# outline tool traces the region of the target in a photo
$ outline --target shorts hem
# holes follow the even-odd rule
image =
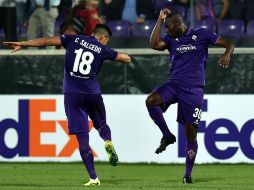
[[[166,109],[170,106],[166,106],[166,105],[165,101],[166,103],[165,99],[167,99],[161,94],[157,91],[155,90],[156,91],[152,91],[160,95],[162,99],[163,102],[160,106],[162,110],[163,114],[164,113],[168,110]]]
[[[188,123],[197,128],[200,126],[197,124],[193,124],[192,122],[192,124],[189,122],[185,122],[182,120],[176,120],[177,122],[183,126],[185,126],[186,123]]]
[[[78,133],[83,133],[87,132],[88,134],[89,131],[84,130],[82,131],[73,131],[69,132],[69,135],[80,134]]]

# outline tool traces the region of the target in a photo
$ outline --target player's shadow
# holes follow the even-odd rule
[[[121,178],[120,179],[118,178],[116,179],[107,179],[103,180],[103,183],[112,184],[116,184],[114,185],[120,184],[124,182],[131,182],[140,181],[140,179],[135,179]]]
[[[66,187],[66,185],[62,184],[64,185],[58,185],[60,184],[54,185],[44,184],[40,184],[24,183],[0,183],[0,189],[6,187],[29,187],[40,188],[40,187],[44,188],[61,187]]]
[[[195,183],[204,182],[218,181],[223,180],[222,178],[195,178]]]

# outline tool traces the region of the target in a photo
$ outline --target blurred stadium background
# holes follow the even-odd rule
[[[219,57],[224,51],[220,48],[210,47],[206,70],[205,104],[198,135],[199,149],[193,175],[194,184],[190,187],[184,187],[181,183],[185,160],[184,155],[185,140],[182,127],[175,121],[177,108],[173,105],[165,115],[167,121],[171,129],[177,137],[177,143],[170,147],[162,155],[155,155],[154,152],[159,143],[161,137],[159,131],[150,119],[145,107],[145,100],[148,93],[156,86],[166,80],[169,68],[167,52],[157,52],[149,49],[149,36],[156,20],[147,20],[142,24],[133,24],[120,20],[107,22],[114,34],[109,46],[132,55],[133,61],[129,66],[109,61],[104,63],[99,77],[107,112],[107,117],[120,162],[119,167],[113,168],[106,163],[107,157],[103,147],[103,143],[91,123],[91,146],[94,151],[97,171],[100,177],[103,185],[100,189],[234,189],[253,189],[254,165],[254,116],[253,112],[254,102],[254,21],[239,20],[227,18],[218,22],[212,20],[188,21],[190,26],[210,28],[235,42],[236,46],[230,68],[225,70],[216,65]],[[12,54],[1,45],[0,57],[0,189],[83,189],[82,184],[89,178],[81,164],[76,139],[67,135],[66,120],[63,104],[62,88],[64,53],[63,49],[49,50],[44,49],[36,50],[23,50],[15,54]],[[17,25],[18,39],[26,39],[26,30],[20,30]],[[55,23],[56,31],[64,19],[60,16]],[[0,36],[1,42],[5,40],[5,33],[0,29]],[[177,7],[179,11],[183,10],[184,17],[189,18],[185,9]]]

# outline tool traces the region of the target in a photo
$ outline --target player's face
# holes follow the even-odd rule
[[[167,33],[174,38],[178,37],[182,35],[182,29],[184,24],[182,20],[179,16],[174,16],[174,17],[166,19],[164,26],[167,28]]]
[[[101,39],[101,43],[104,45],[107,45],[110,39],[111,38],[107,35],[103,35]]]

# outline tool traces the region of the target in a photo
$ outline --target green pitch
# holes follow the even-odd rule
[[[0,163],[0,190],[35,190],[39,189],[46,190],[78,190],[89,189],[110,190],[165,190],[229,190],[254,190],[254,165],[250,164],[238,164],[226,165],[222,164],[206,165],[196,165],[193,172],[193,184],[185,185],[181,182],[184,169],[184,165],[134,164],[120,164],[116,167],[112,167],[107,163],[96,163],[96,167],[97,173],[101,181],[101,187],[84,187],[83,184],[88,181],[88,176],[82,163]]]

